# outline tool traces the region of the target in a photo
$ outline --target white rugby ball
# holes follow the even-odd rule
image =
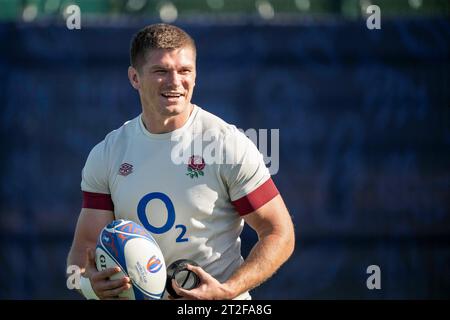
[[[131,280],[131,288],[122,292],[119,296],[127,298],[131,300],[150,300],[161,299],[165,291],[166,277],[166,267],[163,255],[157,243],[151,235],[146,229],[134,222],[126,220],[115,220],[103,228],[99,236],[96,249],[96,265],[98,270],[102,270],[119,266],[122,270],[111,277],[112,280],[121,278],[127,275]]]

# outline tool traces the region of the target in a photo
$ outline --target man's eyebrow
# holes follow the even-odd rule
[[[149,68],[152,69],[166,69],[167,67],[168,66],[160,65],[153,65]]]
[[[156,69],[170,69],[171,67],[166,65],[162,65],[157,64],[155,65],[150,66],[150,67],[151,70]],[[181,64],[180,69],[193,69],[196,67],[192,64],[187,64],[186,65],[182,65]]]

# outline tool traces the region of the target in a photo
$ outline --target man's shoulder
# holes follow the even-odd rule
[[[104,140],[106,144],[116,143],[131,136],[135,134],[139,119],[140,116],[138,116],[133,119],[126,121],[123,125],[116,129],[110,132],[106,135]]]
[[[198,116],[199,120],[198,122],[201,126],[201,130],[204,132],[210,132],[214,134],[226,135],[235,133],[239,132],[235,125],[227,122],[218,116],[214,114],[199,107],[199,111]]]
[[[127,140],[129,140],[129,137],[133,135],[136,131],[136,126],[138,125],[139,115],[133,119],[126,121],[123,125],[118,128],[113,130],[106,135],[105,138],[96,144],[93,149],[101,149],[105,151],[108,150],[114,149],[118,146],[125,145]]]
[[[240,157],[244,153],[250,153],[256,157],[259,157],[260,153],[256,147],[255,143],[251,140],[241,128],[236,127],[236,125],[228,123],[219,117],[210,112],[200,109],[199,116],[201,125],[199,131],[198,128],[196,134],[201,130],[204,141],[211,141],[212,139],[216,139],[222,142],[221,146],[230,157],[230,159],[235,159],[232,157]],[[257,160],[255,163],[259,163]]]

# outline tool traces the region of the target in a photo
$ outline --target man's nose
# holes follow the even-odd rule
[[[179,86],[181,83],[181,78],[177,71],[171,71],[168,73],[168,77],[167,79],[169,83],[175,86]]]

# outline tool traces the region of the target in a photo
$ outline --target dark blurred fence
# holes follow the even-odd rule
[[[450,142],[449,99],[450,22],[443,20],[415,20],[383,21],[382,30],[369,31],[363,21],[333,21],[278,25],[236,24],[232,26],[214,25],[181,25],[196,38],[198,46],[198,76],[194,102],[242,128],[280,128],[280,170],[274,178],[293,216],[297,231],[297,247],[294,256],[272,279],[254,291],[254,298],[281,299],[317,298],[450,298],[450,277],[449,146]],[[129,26],[83,26],[81,31],[69,31],[63,26],[0,24],[1,188],[0,298],[26,298],[77,299],[78,295],[65,288],[65,262],[81,203],[80,172],[90,149],[109,132],[140,113],[138,96],[128,83],[127,75],[129,42],[132,34],[143,24]],[[381,290],[368,290],[366,268],[373,263],[381,268]],[[242,248],[247,253],[256,237],[246,229]]]

